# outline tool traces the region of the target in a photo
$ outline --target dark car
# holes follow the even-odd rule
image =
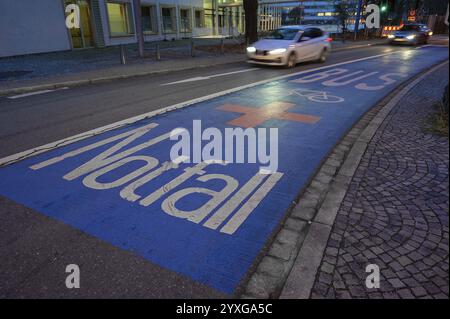
[[[424,24],[406,24],[401,28],[393,34],[388,36],[389,42],[392,44],[412,44],[410,45],[424,44],[428,43],[428,39],[432,34],[431,30]]]

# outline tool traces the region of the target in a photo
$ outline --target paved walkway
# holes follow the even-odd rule
[[[180,40],[172,42],[159,42],[161,60],[156,60],[156,43],[146,43],[146,58],[138,58],[137,45],[125,45],[126,65],[120,65],[120,50],[118,46],[102,48],[47,53],[4,58],[0,58],[0,95],[52,88],[56,86],[67,86],[87,83],[97,81],[116,79],[162,72],[177,71],[191,68],[212,66],[229,63],[245,61],[245,52],[239,52],[239,41],[235,39],[225,39],[225,54],[220,54],[213,46],[220,46],[220,39],[196,39],[194,43],[196,47],[195,57],[191,57],[190,40]],[[333,50],[340,50],[366,46],[366,45],[384,43],[386,40],[373,40],[369,41],[361,41],[333,42]]]
[[[120,60],[120,46],[107,46],[109,47],[94,48],[34,54],[0,58],[1,63],[0,76],[0,81],[17,81],[34,78],[41,78],[58,74],[67,74],[86,71],[103,69],[121,65]],[[137,64],[153,64],[158,62],[156,59],[156,46],[159,46],[161,53],[161,61],[172,60],[182,60],[191,55],[190,51],[191,39],[184,39],[182,40],[149,42],[145,44],[145,58],[138,58],[138,48],[136,44],[129,44],[123,46],[126,59],[128,65]],[[195,46],[200,48],[205,46],[220,45],[220,39],[194,39]],[[199,49],[196,56],[205,57],[210,57],[217,54]],[[240,40],[234,39],[224,39],[226,47],[238,44]]]
[[[311,298],[448,298],[449,282],[449,229],[448,225],[449,203],[449,142],[447,138],[431,134],[425,129],[428,117],[435,111],[432,107],[442,95],[444,87],[448,82],[448,66],[441,69],[421,83],[404,98],[386,119],[371,142],[359,166],[339,211],[311,294]],[[381,274],[380,289],[368,289],[365,285],[366,276],[365,267],[369,264],[378,264]]]
[[[138,58],[138,50],[135,44],[124,46],[126,65],[122,65],[120,61],[120,46],[46,53],[12,57],[0,58],[0,91],[15,88],[66,83],[96,79],[111,79],[152,73],[163,72],[234,62],[243,60],[244,55],[241,53],[237,54],[233,51],[223,55],[203,50],[195,50],[195,57],[191,57],[190,40],[179,40],[172,42],[159,42],[160,50],[160,60],[156,60],[156,43],[147,43],[145,47],[145,58]],[[203,47],[220,44],[219,40],[214,39],[195,40],[195,45]],[[231,39],[226,42],[227,46],[236,45],[237,41]]]

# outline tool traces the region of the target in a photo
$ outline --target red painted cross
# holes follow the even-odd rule
[[[295,104],[284,102],[272,102],[260,108],[242,106],[233,104],[223,104],[216,109],[229,112],[243,113],[244,115],[228,122],[226,124],[247,128],[254,127],[263,123],[268,120],[273,119],[285,120],[313,124],[319,121],[321,117],[296,113],[287,112],[288,109],[292,108]]]

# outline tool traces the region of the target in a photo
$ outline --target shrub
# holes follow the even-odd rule
[[[444,95],[442,99],[436,106],[438,112],[433,117],[431,128],[431,131],[440,135],[447,136],[449,135],[449,99],[448,84],[444,91]]]

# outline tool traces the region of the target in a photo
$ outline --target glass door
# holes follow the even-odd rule
[[[82,36],[84,41],[84,47],[93,47],[94,45],[94,40],[92,32],[91,17],[90,5],[89,1],[85,0],[81,0],[77,1],[80,8],[80,27],[82,32]]]
[[[94,38],[92,32],[91,18],[90,5],[89,0],[64,0],[65,7],[70,4],[75,4],[79,6],[80,12],[80,28],[73,28],[69,30],[72,44],[72,48],[83,48],[92,47],[95,45]]]

